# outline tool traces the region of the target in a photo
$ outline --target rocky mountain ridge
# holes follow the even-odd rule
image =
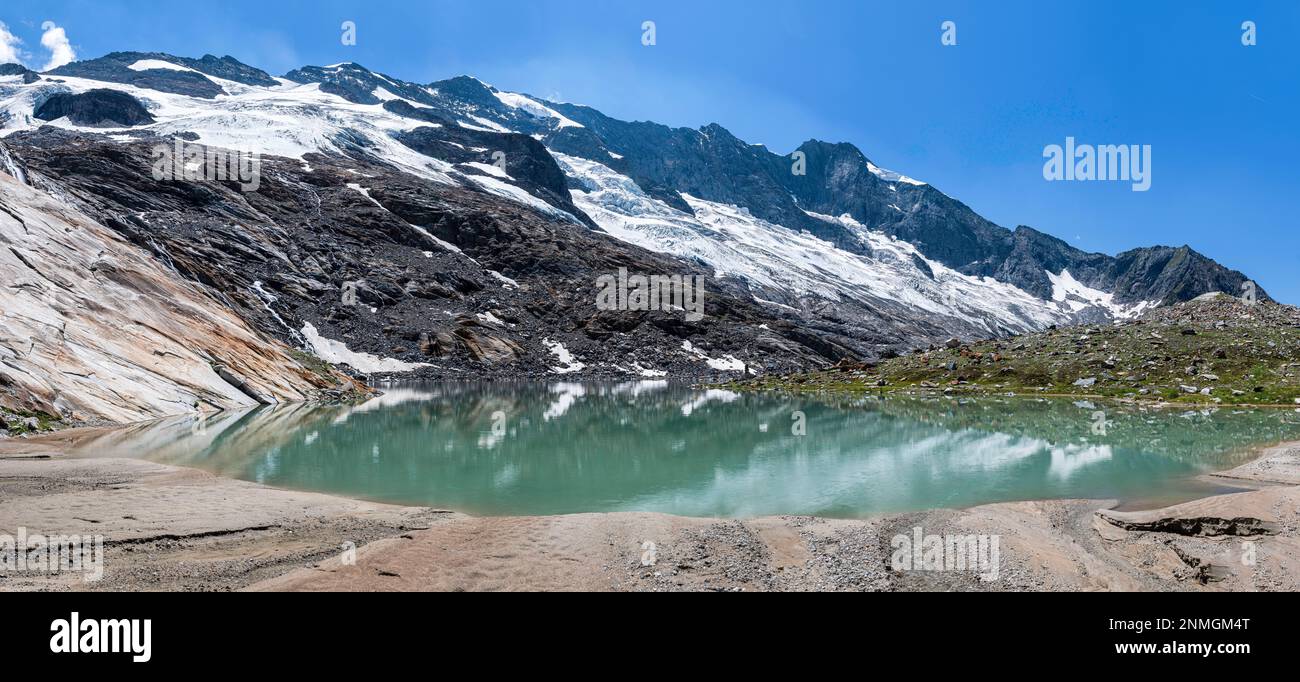
[[[856,358],[885,357],[954,336],[969,339],[1021,333],[1078,322],[1106,322],[1212,291],[1237,292],[1247,279],[1186,248],[1140,248],[1115,256],[1087,254],[1032,228],[1003,229],[924,182],[878,167],[852,145],[810,141],[799,147],[804,172],[795,174],[792,157],[746,143],[715,123],[696,130],[612,119],[591,108],[505,92],[466,75],[422,85],[347,64],[296,69],[280,79],[228,57],[181,58],[159,53],[118,52],[39,74],[14,67],[0,73],[0,169],[114,231],[274,340],[367,375],[614,377],[644,378],[783,372]],[[674,311],[599,310],[593,305],[596,280],[621,269],[648,274],[702,275],[708,281],[705,319],[693,324]],[[159,147],[255,151],[261,160],[258,189],[247,193],[229,178],[214,178],[200,156],[198,178],[154,178]]]

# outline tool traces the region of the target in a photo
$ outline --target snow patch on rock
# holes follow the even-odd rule
[[[1063,269],[1060,274],[1045,271],[1053,287],[1052,300],[1073,312],[1078,312],[1093,306],[1108,310],[1112,316],[1118,319],[1132,319],[1140,316],[1142,312],[1158,305],[1158,302],[1145,301],[1128,305],[1116,303],[1112,294],[1089,287],[1075,279],[1067,269]]]
[[[301,333],[318,357],[333,364],[346,364],[363,373],[384,372],[407,372],[430,365],[423,363],[410,363],[392,358],[382,358],[372,354],[351,351],[345,343],[323,337],[310,322],[305,322]]]
[[[537,100],[522,94],[496,91],[493,93],[497,99],[507,106],[521,110],[530,115],[537,118],[553,119],[557,121],[556,128],[574,127],[583,128],[581,124],[575,122]]]
[[[566,374],[580,371],[585,369],[585,364],[579,361],[562,343],[548,339],[543,339],[542,343],[559,362],[560,366],[552,367],[550,371],[560,374]]]

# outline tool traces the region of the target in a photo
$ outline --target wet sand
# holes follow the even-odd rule
[[[537,517],[478,517],[422,507],[403,507],[266,487],[193,470],[128,459],[73,459],[63,456],[71,432],[41,439],[0,441],[0,533],[99,534],[107,538],[104,579],[86,583],[80,574],[0,574],[0,590],[293,590],[304,591],[501,590],[683,591],[922,590],[1181,590],[1204,591],[1297,590],[1300,583],[1300,442],[1271,447],[1246,466],[1203,477],[1207,485],[1248,489],[1151,510],[1115,512],[1115,500],[1060,500],[990,504],[963,510],[939,510],[847,520],[784,516],[741,520],[688,518],[652,513],[611,513]],[[927,534],[999,536],[1000,570],[996,580],[984,580],[974,571],[892,570],[893,538],[919,527]]]

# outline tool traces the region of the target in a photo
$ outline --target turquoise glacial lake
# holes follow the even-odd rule
[[[1258,447],[1300,437],[1300,415],[1291,410],[1181,410],[1122,408],[1114,404],[1026,398],[798,397],[698,389],[659,380],[624,383],[437,383],[388,386],[385,395],[358,406],[285,405],[197,418],[185,417],[115,430],[79,445],[73,455],[131,457],[196,468],[263,484],[394,503],[427,505],[479,515],[545,515],[586,512],[649,511],[701,517],[748,517],[783,514],[854,518],[884,512],[966,507],[991,502],[1056,498],[1118,499],[1129,505],[1164,504],[1224,491],[1196,477],[1247,462]]]

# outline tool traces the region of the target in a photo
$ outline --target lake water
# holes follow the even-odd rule
[[[386,395],[359,406],[292,405],[216,415],[202,421],[189,417],[120,429],[80,445],[73,455],[134,457],[198,468],[259,483],[381,501],[427,505],[482,515],[541,515],[583,512],[652,511],[691,516],[742,517],[785,514],[855,517],[884,512],[967,506],[1000,501],[1055,498],[1099,498],[1163,504],[1218,492],[1194,476],[1247,462],[1252,447],[1300,437],[1300,415],[1290,410],[1169,411],[1045,399],[811,398],[695,389],[659,381],[627,383],[488,384],[445,383],[388,387]]]

